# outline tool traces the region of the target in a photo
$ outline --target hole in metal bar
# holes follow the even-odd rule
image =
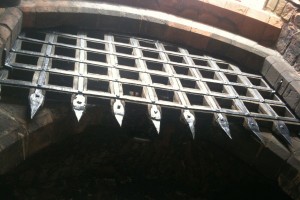
[[[160,89],[155,88],[155,91],[158,99],[164,101],[174,102],[174,91],[172,91]]]
[[[165,69],[163,63],[149,61],[145,61],[148,69],[150,70],[161,71],[165,71]]]
[[[225,93],[227,93],[226,88],[225,90],[224,85],[216,83],[208,82],[206,83],[209,88],[212,92]]]
[[[48,83],[51,85],[55,85],[60,86],[69,87],[73,88],[73,77],[64,75],[60,75],[51,73],[49,75],[49,79]]]
[[[8,78],[8,79],[17,80],[32,82],[33,74],[34,76],[34,71],[24,70],[14,69],[9,73]]]
[[[91,52],[87,52],[87,60],[93,61],[106,63],[107,62],[106,55],[104,54],[95,53]]]
[[[219,67],[221,69],[229,70],[233,70],[233,69],[230,64],[224,63],[216,63]]]
[[[259,103],[256,103],[245,101],[243,102],[246,107],[247,108],[249,112],[255,113],[259,113],[263,114],[266,113],[262,111],[264,110],[262,110]]]
[[[175,69],[176,74],[187,75],[187,76],[191,76],[191,75],[190,71],[188,67],[182,67],[173,65],[174,71]]]
[[[118,46],[116,44],[115,49],[116,47],[116,52],[125,54],[132,55],[133,53],[133,49],[128,47]]]
[[[173,62],[181,63],[185,63],[184,58],[182,56],[168,55],[170,61]]]
[[[129,44],[130,42],[130,38],[129,37],[115,36],[114,35],[114,40],[115,42]]]
[[[62,60],[52,59],[51,69],[52,68],[53,68],[69,71],[74,71],[74,69],[75,63],[70,61],[66,61]]]
[[[25,37],[33,39],[37,39],[38,40],[44,41],[46,37],[46,34],[45,33],[37,32],[26,32],[25,35]]]
[[[142,50],[143,56],[146,57],[156,59],[160,59],[159,53],[157,52],[150,51]]]
[[[88,79],[87,82],[87,90],[100,91],[105,92],[109,92],[109,83],[108,81],[104,81],[92,79]]]
[[[94,42],[90,41],[86,41],[86,44],[88,48],[90,48],[100,50],[105,50],[105,44],[104,43],[96,42],[92,41]]]
[[[96,65],[92,65],[88,64],[87,67],[87,72],[89,73],[103,75],[107,75],[108,73],[108,68],[106,67],[104,67]]]
[[[169,85],[170,84],[169,82],[169,78],[167,77],[154,75],[150,75],[152,82],[152,83],[156,83],[165,85]]]
[[[285,107],[284,106],[270,105],[276,113],[278,116],[285,117],[294,117],[292,113]]]
[[[87,37],[92,38],[103,40],[104,40],[104,34],[100,32],[88,32],[87,35]]]
[[[205,98],[204,97],[204,96],[196,94],[186,93],[188,99],[191,105],[206,106],[208,105]]]
[[[216,73],[216,72],[204,70],[198,69],[198,70],[202,76],[203,78],[212,79],[219,80],[219,78]]]
[[[156,45],[152,42],[143,41],[139,41],[139,45],[143,47],[152,48],[156,49]]]
[[[258,86],[267,87],[267,86],[264,80],[260,78],[257,78],[247,77],[252,84],[256,86]]]
[[[28,42],[23,41],[21,45],[21,50],[31,51],[34,52],[41,52],[43,44],[40,43]]]
[[[182,79],[180,79],[181,84],[184,88],[199,89],[198,84],[197,86],[196,81],[192,80]]]
[[[67,44],[70,45],[74,45],[75,46],[77,42],[77,40],[73,38],[71,38],[59,36],[57,39],[57,43]]]
[[[193,58],[193,60],[195,64],[196,65],[208,67],[211,67],[207,64],[209,63],[205,60],[197,59]]]
[[[170,45],[164,44],[164,49],[167,51],[179,52],[179,51],[178,47]]]
[[[16,57],[15,62],[18,63],[23,64],[27,64],[36,66],[38,62],[39,57],[38,59],[38,57],[25,55],[17,54]]]
[[[122,57],[117,57],[118,61],[119,66],[120,65],[132,67],[136,67],[136,64],[135,59],[128,58]]]
[[[232,99],[228,99],[216,97],[215,98],[220,107],[224,109],[238,110],[233,100]]]
[[[248,88],[241,86],[232,86],[238,94],[239,96],[243,96],[247,97],[245,96],[249,97],[253,97],[253,96],[250,92]]]
[[[276,94],[270,91],[257,90],[264,99],[271,100],[279,101],[279,99]]]
[[[119,68],[119,73],[121,78],[123,78],[135,80],[139,80],[139,74],[138,72],[134,72],[125,70],[120,70]]]
[[[54,54],[56,55],[70,57],[75,58],[75,49],[61,47],[55,46],[55,52]]]
[[[143,88],[142,86],[132,85],[126,84],[122,84],[123,92],[123,94],[129,96],[142,97],[143,95]]]

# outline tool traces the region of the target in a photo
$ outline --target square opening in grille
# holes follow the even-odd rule
[[[48,83],[51,85],[56,85],[58,86],[71,87],[72,89],[73,85],[73,77],[64,75],[60,75],[51,73],[49,75],[49,79]]]
[[[35,32],[31,31],[33,32],[29,31],[31,32],[26,32],[25,35],[25,37],[33,39],[35,39],[39,40],[44,41],[46,37],[46,34],[44,33],[39,32]]]
[[[100,32],[88,32],[87,35],[87,37],[92,38],[103,40],[104,40],[104,34]]]
[[[116,44],[115,49],[116,47],[116,52],[119,53],[131,55],[133,54],[133,48],[121,46],[117,46]]]
[[[74,71],[75,62],[62,60],[54,59],[52,59],[51,65],[51,69],[52,68],[63,70],[69,71],[70,69],[70,71]]]
[[[247,108],[249,112],[256,113],[265,114],[265,113],[262,109],[259,103],[250,102],[246,101],[243,102],[246,107]]]
[[[267,85],[263,79],[261,78],[257,78],[247,77],[251,83],[255,86],[267,87]]]
[[[239,96],[252,97],[253,97],[253,96],[247,87],[239,86],[232,86],[235,90]]]
[[[275,93],[271,91],[257,90],[264,99],[269,100],[279,101],[279,99]]]
[[[210,91],[220,93],[227,93],[227,91],[224,86],[224,85],[216,83],[210,82],[208,82],[206,83],[210,90]]]
[[[159,89],[155,88],[155,91],[158,99],[164,101],[174,102],[174,91],[165,90],[163,89]]]
[[[145,61],[148,69],[150,70],[161,71],[165,71],[163,63],[149,61]]]
[[[143,87],[141,86],[126,84],[122,84],[123,92],[123,94],[129,96],[142,97],[143,95]]]
[[[70,45],[74,45],[75,46],[77,42],[78,41],[74,38],[71,38],[60,36],[57,38],[57,43],[60,43]]]
[[[109,83],[108,81],[104,81],[92,79],[88,79],[87,82],[87,90],[91,90],[95,91],[104,92],[108,93],[109,91]]]
[[[157,52],[152,51],[142,50],[143,56],[146,57],[154,59],[160,59],[159,53]]]
[[[101,75],[107,75],[108,73],[108,68],[106,67],[101,66],[97,65],[92,65],[88,64],[87,67],[87,72],[89,73]]]
[[[25,55],[17,54],[16,57],[15,61],[16,63],[25,64],[37,66],[38,60],[40,58],[33,56]]]
[[[270,105],[274,111],[275,111],[278,116],[284,117],[288,117],[292,118],[294,117],[293,115],[286,107],[282,106],[274,105]]]
[[[183,57],[182,56],[168,55],[169,60],[172,62],[181,63],[185,63],[185,61]]]
[[[166,85],[170,85],[169,78],[164,76],[152,75],[150,75],[152,82],[152,83],[156,83]]]
[[[130,38],[129,37],[115,36],[114,37],[114,41],[120,43],[130,44]]]
[[[139,41],[139,45],[142,47],[144,47],[156,49],[156,47],[155,43],[146,41]]]
[[[210,66],[206,60],[197,59],[193,58],[194,64],[200,66],[210,67]]]
[[[106,54],[95,53],[91,52],[87,52],[87,60],[92,61],[101,62],[105,63],[107,62],[106,58]]]
[[[178,47],[171,45],[164,44],[164,48],[166,51],[179,52],[179,51]]]
[[[217,97],[215,97],[216,100],[219,105],[222,109],[225,109],[238,110],[236,107],[235,102],[234,104],[234,100],[230,99],[221,98]]]
[[[188,99],[191,105],[204,106],[208,106],[208,105],[203,95],[194,94],[190,93],[186,93]]]
[[[136,67],[136,64],[135,59],[122,57],[117,57],[118,61],[118,64],[121,65],[131,67]]]
[[[199,89],[199,88],[195,80],[181,79],[180,78],[180,82],[182,86],[182,87],[186,88],[195,89]]]
[[[123,78],[135,80],[140,80],[139,74],[138,72],[134,72],[125,70],[120,70],[119,68],[119,73],[121,78]]]
[[[173,67],[176,73],[177,74],[189,76],[191,76],[190,69],[188,67],[184,67],[178,66],[173,65]]]
[[[105,50],[105,43],[96,42],[92,41],[88,41],[86,42],[87,48],[88,48],[100,50]]]
[[[216,72],[212,71],[198,69],[198,70],[202,76],[203,78],[212,79],[219,80],[219,77],[218,77]]]
[[[67,48],[63,47],[59,47],[57,46],[56,45],[54,54],[56,55],[70,57],[75,58],[75,49]]]
[[[32,82],[33,74],[34,76],[34,71],[24,70],[15,69],[9,73],[8,79],[17,80]]]
[[[23,41],[21,45],[21,50],[29,51],[34,52],[41,52],[43,44],[39,43],[27,42]]]
[[[221,69],[228,70],[232,71],[233,69],[231,65],[226,63],[218,63],[220,62],[216,63],[219,67]]]

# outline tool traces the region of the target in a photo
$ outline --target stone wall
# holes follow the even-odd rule
[[[286,61],[291,65],[300,73],[300,0],[288,0],[290,1],[282,0],[269,0],[266,4],[266,9],[281,17],[285,24],[284,24],[276,45],[276,49],[281,53]]]

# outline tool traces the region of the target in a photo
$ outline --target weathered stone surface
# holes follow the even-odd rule
[[[276,7],[274,11],[277,15],[281,15],[281,13],[282,13],[285,6],[287,2],[285,1],[287,0],[279,0]]]
[[[284,8],[281,14],[281,17],[287,21],[294,15],[297,9],[292,3],[287,3]]]
[[[300,99],[300,81],[295,80],[297,81],[292,81],[288,86],[284,93],[283,94],[283,98],[289,106],[294,110],[299,103]]]
[[[281,96],[285,91],[290,82],[298,80],[299,82],[300,80],[300,76],[296,73],[294,72],[296,71],[288,71],[290,70],[286,71],[280,74],[276,82],[275,81],[275,85],[279,86],[277,87],[279,88],[276,88],[277,91]]]
[[[296,27],[300,29],[300,13],[297,13],[294,17],[294,23],[296,26]]]
[[[279,0],[269,0],[266,5],[265,8],[271,11],[274,11],[276,7]]]
[[[294,34],[297,32],[297,29],[293,23],[286,23],[282,28],[282,30],[278,39],[278,41],[276,45],[277,50],[282,54],[283,54],[290,43]]]
[[[296,33],[298,34],[294,34],[291,41],[284,54],[283,55],[284,58],[289,64],[294,65],[294,62],[295,64],[297,58],[300,54],[300,33]]]

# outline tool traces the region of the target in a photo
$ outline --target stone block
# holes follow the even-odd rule
[[[4,25],[0,25],[0,39],[3,43],[5,48],[9,48],[11,45],[11,32],[8,27],[7,27]]]
[[[293,80],[295,81],[290,82],[282,96],[286,103],[293,109],[295,109],[298,105],[300,101],[300,81],[298,80]]]
[[[294,65],[298,56],[300,55],[300,33],[298,33],[293,36],[291,41],[285,52],[283,56],[286,61],[292,65]]]
[[[296,12],[297,8],[295,6],[294,7],[292,3],[287,3],[284,8],[281,14],[281,17],[287,21],[292,17],[290,16],[293,16]]]
[[[275,88],[280,95],[282,95],[285,91],[290,82],[295,81],[300,81],[300,77],[295,71],[289,70],[280,74],[276,82],[274,83],[279,87]]]
[[[282,54],[283,54],[290,43],[294,34],[298,31],[297,30],[296,26],[292,23],[288,23],[283,26],[276,45],[276,49]]]
[[[265,8],[268,10],[273,11],[274,11],[277,5],[279,0],[269,0],[266,4]]]
[[[300,13],[297,13],[294,17],[294,23],[296,27],[300,29]]]
[[[277,15],[281,15],[281,13],[282,13],[285,6],[287,2],[285,1],[287,0],[279,0],[276,7],[274,11]]]
[[[263,66],[261,70],[261,74],[264,76],[266,75],[268,71],[271,66],[272,65],[279,60],[281,60],[276,56],[269,56],[265,58]]]

